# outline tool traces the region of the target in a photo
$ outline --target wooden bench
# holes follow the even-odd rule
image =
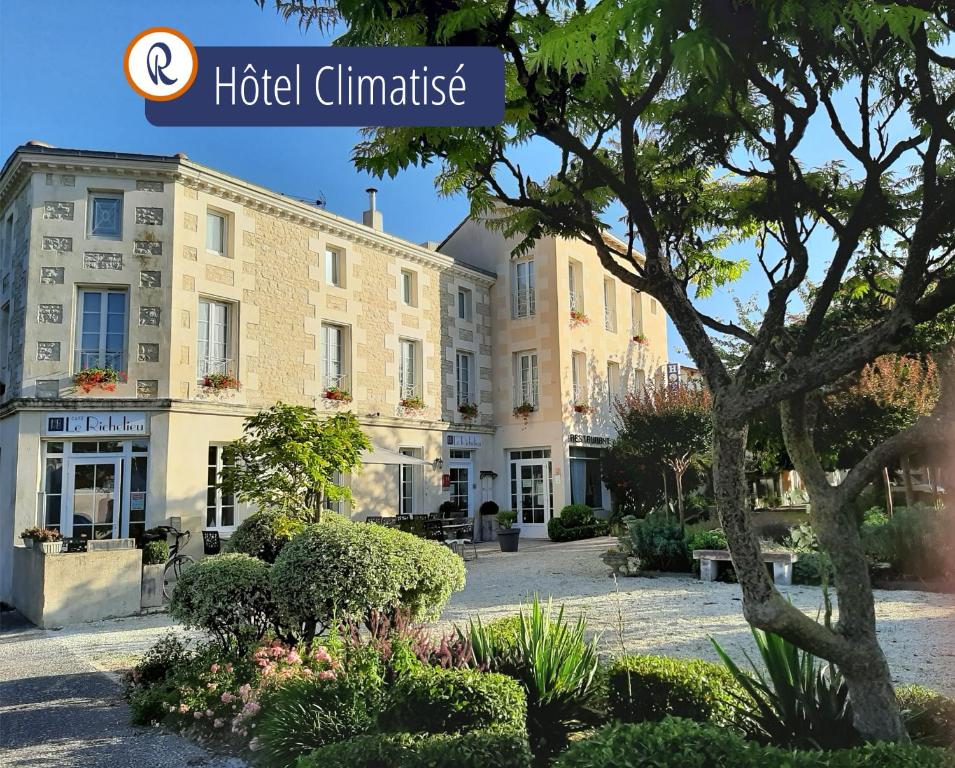
[[[774,580],[776,584],[787,586],[792,585],[792,577],[793,565],[798,559],[797,553],[786,551],[761,552],[762,561],[773,564]],[[720,561],[731,561],[729,550],[693,550],[692,556],[694,560],[700,560],[701,581],[712,581],[716,580],[718,565]]]

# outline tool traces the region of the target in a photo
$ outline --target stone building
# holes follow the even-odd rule
[[[544,522],[573,496],[606,507],[608,500],[590,464],[594,450],[612,434],[611,397],[659,373],[666,354],[666,321],[654,302],[607,278],[586,246],[551,239],[539,242],[532,259],[511,264],[507,244],[474,222],[465,222],[436,251],[386,234],[373,198],[361,224],[193,162],[186,157],[59,149],[33,141],[13,151],[0,174],[0,600],[11,594],[11,550],[23,529],[36,525],[57,527],[68,537],[126,537],[170,521],[194,532],[213,527],[226,537],[248,512],[215,487],[214,479],[228,457],[222,446],[240,435],[244,417],[281,400],[329,412],[348,408],[358,416],[376,450],[363,470],[348,479],[355,498],[344,512],[352,516],[432,511],[449,499],[473,514],[484,499],[521,509],[528,535],[545,535]],[[576,300],[596,319],[588,327],[570,328],[569,311]],[[123,372],[116,383],[89,378],[90,368]],[[530,397],[536,409],[525,418],[512,411]],[[582,397],[593,410],[577,414]],[[330,396],[347,391],[350,402]],[[601,322],[613,311],[613,327]]]

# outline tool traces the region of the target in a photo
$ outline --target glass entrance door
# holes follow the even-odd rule
[[[451,464],[449,468],[450,488],[450,501],[456,505],[461,516],[472,516],[471,501],[471,464]]]
[[[106,539],[120,537],[120,519],[122,475],[120,459],[91,459],[73,459],[68,463],[65,526],[69,528],[64,535],[89,539]]]
[[[517,502],[518,524],[521,529],[529,533],[539,535],[542,530],[546,530],[546,524],[550,517],[548,463],[544,461],[519,461],[517,465]]]

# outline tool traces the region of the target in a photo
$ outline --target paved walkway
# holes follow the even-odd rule
[[[127,708],[120,696],[121,687],[117,676],[93,664],[100,651],[95,642],[87,646],[82,641],[84,633],[43,631],[17,620],[16,614],[0,613],[0,766],[7,768],[21,767],[50,768],[177,768],[184,766],[201,766],[207,768],[240,768],[242,761],[214,756],[186,740],[157,728],[131,727]],[[150,616],[135,621],[149,625]]]

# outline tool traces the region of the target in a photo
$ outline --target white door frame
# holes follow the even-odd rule
[[[122,457],[107,455],[86,454],[86,455],[66,457],[65,468],[62,529],[64,537],[73,537],[74,516],[75,470],[78,465],[100,465],[113,464],[115,485],[113,492],[114,513],[112,524],[112,538],[124,538],[128,536],[128,490],[130,483],[131,463]],[[94,532],[96,524],[93,520]]]
[[[466,513],[468,517],[474,517],[474,469],[472,460],[460,459],[449,459],[449,475],[451,469],[467,469],[467,481],[466,485],[467,495],[467,506]]]
[[[533,458],[516,460],[509,462],[516,468],[517,490],[517,507],[515,511],[517,515],[516,526],[531,536],[540,537],[546,536],[547,524],[552,515],[550,493],[550,472],[551,458]],[[523,523],[523,495],[521,491],[521,472],[524,467],[540,467],[543,486],[543,523]]]

